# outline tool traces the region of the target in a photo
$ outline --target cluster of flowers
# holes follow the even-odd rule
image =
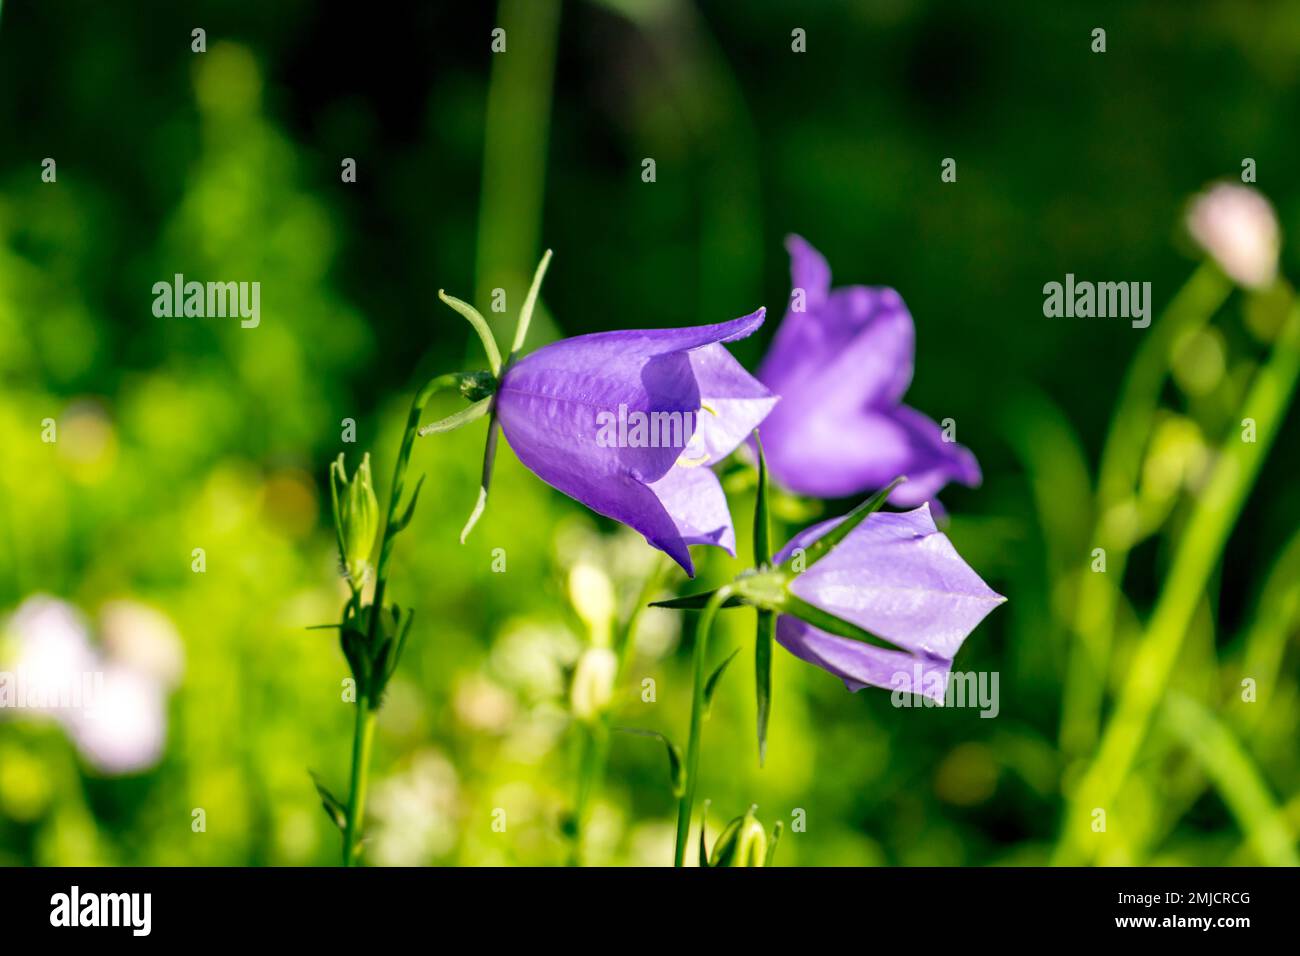
[[[542,259],[521,312],[512,348],[504,360],[484,319],[470,304],[440,293],[478,332],[490,369],[442,376],[417,394],[399,456],[371,605],[362,605],[361,590],[381,523],[366,461],[350,483],[340,460],[332,469],[340,553],[354,592],[341,625],[344,650],[369,708],[375,709],[405,641],[410,612],[383,612],[384,569],[393,534],[405,527],[419,490],[400,508],[402,481],[414,436],[443,432],[488,416],[487,443],[478,502],[462,535],[462,542],[485,508],[499,427],[521,462],[545,482],[602,515],[628,525],[694,577],[691,545],[712,545],[735,555],[735,528],[722,485],[712,469],[738,450],[757,463],[760,479],[754,567],[729,585],[667,606],[703,608],[702,623],[720,608],[745,604],[759,610],[757,654],[760,759],[765,744],[771,642],[841,678],[852,691],[870,685],[943,698],[953,658],[969,633],[1003,599],[983,582],[936,527],[929,502],[949,482],[978,485],[981,473],[973,455],[947,437],[933,420],[902,402],[913,372],[914,326],[901,297],[893,289],[858,286],[834,289],[826,260],[801,237],[788,239],[794,288],[788,312],[756,377],[724,348],[761,327],[766,310],[710,326],[612,331],[564,339],[519,357],[550,253]],[[766,488],[769,474],[790,493],[833,499],[884,489],[849,515],[805,529],[773,556],[767,542]],[[693,426],[685,442],[610,442],[609,422],[631,420],[686,422]],[[680,863],[693,795],[707,623],[703,623],[696,651],[696,692],[678,842]],[[472,404],[441,422],[418,427],[427,397],[442,388],[457,388]],[[345,831],[345,862],[357,828],[355,799],[346,807],[323,791],[321,795]],[[886,500],[911,511],[880,513]]]

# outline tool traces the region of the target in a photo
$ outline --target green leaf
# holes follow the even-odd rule
[[[754,558],[754,568],[761,568],[768,564],[772,557],[770,545],[770,519],[768,493],[768,473],[761,441],[757,428],[754,435],[758,456],[758,479],[756,497],[753,538]]]
[[[395,646],[389,665],[386,678],[390,678],[395,671],[403,655],[414,616],[414,610],[409,608],[399,623]]]
[[[422,437],[431,434],[439,434],[457,429],[486,415],[490,409],[493,399],[493,395],[480,400],[461,410],[439,421],[424,425],[418,430],[418,435]]]
[[[658,740],[665,745],[669,762],[670,780],[671,789],[674,797],[679,797],[685,792],[685,777],[683,757],[680,748],[665,735],[657,731],[639,728],[620,727],[614,728],[616,732],[637,736],[647,737]]]
[[[502,364],[499,349],[485,319],[473,306],[457,298],[448,295],[440,289],[438,295],[442,301],[466,318],[479,336],[487,356],[490,368],[494,376],[499,376]]]
[[[704,714],[707,716],[711,707],[711,703],[718,684],[729,665],[739,652],[740,648],[737,648],[721,662],[706,681],[703,693]]]
[[[716,589],[712,591],[659,601],[651,602],[648,606],[669,609],[696,610],[703,609],[708,603],[711,597],[716,593]],[[733,595],[721,604],[722,609],[743,606],[745,602],[739,595]]]
[[[901,484],[907,481],[906,476],[899,476],[883,489],[856,507],[838,524],[806,549],[804,556],[806,569],[825,556],[855,528],[884,505],[890,493]],[[782,568],[788,570],[794,561],[793,555],[783,563]]]
[[[884,639],[879,637],[852,623],[829,613],[799,598],[792,593],[787,593],[782,611],[831,634],[860,641],[889,650],[908,652]]]
[[[774,860],[775,854],[780,837],[783,831],[783,823],[779,820],[774,823],[764,862],[764,867],[770,867],[774,865]]]
[[[308,771],[322,802],[322,806],[327,814],[340,830],[346,830],[346,809],[343,803],[332,794],[314,771]]]
[[[763,764],[765,759],[766,738],[770,713],[771,689],[771,657],[777,617],[773,611],[759,609],[757,613],[755,654],[757,732],[757,738],[760,768]]]
[[[407,527],[412,519],[418,498],[424,482],[425,476],[421,475],[413,492],[410,500],[402,516],[391,528],[390,535],[399,533]]]

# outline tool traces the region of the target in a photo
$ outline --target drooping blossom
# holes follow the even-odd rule
[[[631,526],[693,576],[689,544],[715,544],[734,554],[734,531],[724,492],[709,466],[728,456],[770,412],[778,398],[739,365],[722,344],[746,337],[762,325],[764,309],[721,324],[683,328],[597,333],[563,340],[543,347],[507,367],[496,392],[495,411],[503,433],[520,460],[542,480],[599,513]]]
[[[946,439],[938,423],[901,401],[912,379],[915,335],[912,318],[899,294],[890,288],[858,286],[830,289],[831,275],[827,261],[799,235],[787,237],[794,291],[786,314],[757,376],[782,399],[762,426],[762,437],[770,471],[776,480],[791,491],[823,498],[845,497],[880,488],[901,474],[910,479],[891,494],[890,502],[907,507],[929,500],[949,481],[974,486],[982,480],[979,466],[970,450]]]
[[[825,632],[787,614],[778,617],[776,638],[790,653],[841,678],[853,692],[867,685],[920,694],[942,702],[953,660],[968,635],[1004,598],[991,590],[958,554],[947,537],[936,529],[928,504],[908,512],[872,514],[826,554],[793,579],[788,587],[796,596],[823,611],[850,622],[900,648],[893,650]],[[806,549],[844,519],[838,518],[815,525],[796,535],[775,559],[779,565],[798,548]]]

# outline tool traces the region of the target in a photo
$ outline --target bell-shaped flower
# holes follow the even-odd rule
[[[897,488],[889,500],[905,507],[929,500],[949,481],[975,486],[982,478],[972,452],[948,439],[936,422],[901,401],[912,379],[915,335],[912,318],[898,293],[889,288],[856,286],[832,289],[830,269],[824,258],[802,238],[793,235],[787,238],[794,289],[787,312],[758,373],[758,378],[783,399],[761,428],[769,467],[777,481],[791,491],[823,498],[839,498],[881,488],[897,475],[908,475],[908,483]]]
[[[822,556],[788,582],[789,593],[816,610],[852,624],[896,646],[892,649],[828,633],[794,615],[798,608],[777,617],[776,640],[796,656],[841,678],[854,692],[868,685],[920,694],[942,702],[953,660],[968,635],[993,608],[1004,602],[962,559],[946,536],[937,530],[927,504],[906,513],[873,513]],[[840,518],[817,524],[796,535],[776,557],[775,564],[799,567],[798,557],[845,519]]]
[[[689,544],[718,545],[734,555],[734,529],[723,490],[710,467],[729,455],[776,406],[777,397],[740,365],[721,344],[746,337],[762,325],[764,309],[726,323],[696,327],[596,333],[558,341],[506,365],[495,394],[494,413],[509,444],[523,464],[549,484],[597,512],[631,526],[693,576]]]

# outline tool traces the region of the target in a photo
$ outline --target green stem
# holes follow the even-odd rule
[[[441,390],[459,387],[463,376],[459,373],[450,373],[433,378],[422,387],[413,398],[406,427],[396,460],[387,514],[382,535],[373,596],[368,624],[368,645],[374,647],[378,634],[379,616],[382,611],[393,538],[401,517],[401,502],[408,465],[425,407],[433,395]],[[353,744],[351,776],[343,850],[345,867],[355,862],[363,817],[368,770],[377,712],[371,708],[368,696],[359,686]],[[352,603],[359,615],[360,611],[360,592],[354,591]]]
[[[603,778],[605,765],[608,752],[610,731],[606,720],[602,714],[601,719],[582,727],[581,748],[573,817],[573,835],[570,849],[569,866],[578,866],[581,862],[582,834],[587,809]]]
[[[1209,709],[1191,698],[1175,693],[1166,698],[1163,713],[1165,725],[1195,756],[1210,777],[1237,821],[1259,861],[1268,866],[1300,867],[1300,856],[1295,847],[1296,839],[1281,809],[1274,800],[1257,766],[1236,739]]]
[[[359,854],[359,840],[364,813],[369,764],[376,721],[376,712],[370,708],[367,700],[360,696],[356,703],[357,709],[352,754],[351,780],[343,847],[343,866],[350,866],[356,861]]]
[[[1234,427],[1221,448],[1214,470],[1193,508],[1148,626],[1129,663],[1126,679],[1095,756],[1070,801],[1055,861],[1061,863],[1087,862],[1097,853],[1097,840],[1089,825],[1094,808],[1110,809],[1136,759],[1165,690],[1193,616],[1248,493],[1283,420],[1300,372],[1300,305],[1293,305],[1270,358],[1257,374],[1235,421],[1251,418],[1255,423],[1255,442],[1244,442]]]
[[[1100,463],[1093,546],[1105,549],[1107,572],[1082,574],[1073,623],[1075,638],[1065,680],[1060,738],[1062,749],[1075,754],[1085,753],[1096,743],[1115,624],[1117,600],[1132,540],[1114,533],[1112,512],[1133,498],[1162,389],[1178,346],[1188,335],[1205,325],[1224,303],[1233,286],[1214,264],[1206,261],[1191,276],[1141,342],[1123,382]]]
[[[570,851],[569,865],[576,866],[580,863],[581,841],[586,812],[592,798],[599,791],[607,763],[611,730],[609,713],[603,713],[596,725],[586,729],[582,739],[572,825],[573,829]],[[644,610],[661,585],[665,572],[669,566],[666,561],[659,558],[646,578],[624,625],[618,647],[618,664],[614,684],[618,688],[634,655],[636,630]]]
[[[674,864],[678,868],[683,868],[697,786],[702,724],[704,716],[704,697],[708,657],[708,639],[716,612],[731,595],[733,589],[728,584],[715,591],[701,613],[697,623],[694,653],[692,706],[685,764],[685,787],[679,803]]]

